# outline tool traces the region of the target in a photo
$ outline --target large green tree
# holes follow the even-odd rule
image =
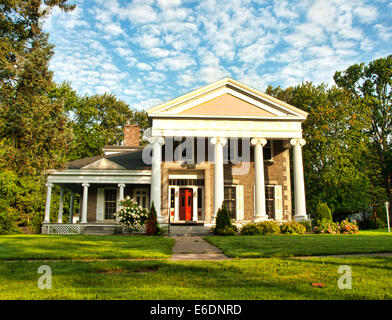
[[[118,99],[113,94],[107,94],[88,96],[89,95],[80,96],[72,88],[70,83],[64,82],[53,90],[50,95],[51,98],[58,101],[63,101],[65,108],[65,112],[69,120],[69,124],[73,133],[73,139],[71,148],[67,156],[67,160],[69,161],[102,154],[102,148],[106,145],[118,145],[122,142],[124,126],[127,122],[136,124],[140,127],[142,132],[149,126],[146,112],[131,109],[126,103]]]
[[[28,222],[34,216],[42,213],[44,204],[43,189],[44,173],[46,169],[61,167],[67,150],[71,141],[67,121],[61,102],[50,98],[48,94],[54,85],[52,78],[52,72],[48,69],[49,62],[53,54],[53,46],[48,43],[48,35],[42,31],[42,21],[54,6],[66,11],[72,10],[74,6],[67,4],[67,0],[0,0],[0,144],[1,148],[0,157],[0,215],[8,221],[10,216],[15,214],[20,223]]]
[[[317,85],[307,82],[297,86],[285,89],[268,87],[267,93],[280,99],[309,113],[307,120],[303,124],[303,135],[307,142],[303,150],[303,156],[308,212],[313,213],[319,202],[326,202],[333,211],[335,219],[340,219],[350,213],[354,213],[365,210],[369,206],[370,198],[368,191],[371,185],[365,170],[366,145],[363,139],[361,129],[364,121],[350,102],[350,97],[345,91],[335,87],[330,88],[323,84]]]
[[[373,181],[373,189],[378,187],[380,180],[385,191],[390,204],[390,210],[392,213],[392,54],[387,57],[378,59],[371,62],[367,65],[363,63],[353,65],[343,71],[335,72],[334,79],[337,85],[347,91],[351,98],[352,103],[356,104],[357,108],[367,117],[367,125],[363,126],[363,130],[367,135],[370,146],[369,165],[374,168],[372,173]],[[379,170],[377,169],[378,164]]]

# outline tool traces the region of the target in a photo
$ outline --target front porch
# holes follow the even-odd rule
[[[48,234],[88,234],[88,231],[94,229],[99,233],[113,234],[122,232],[122,228],[117,221],[115,215],[120,205],[121,200],[128,196],[132,197],[138,204],[148,209],[149,207],[151,171],[147,170],[78,170],[68,169],[64,171],[52,172],[49,176],[47,182],[47,195],[45,215],[41,233]],[[58,186],[60,190],[57,217],[53,217],[54,215],[51,209],[52,190],[54,186]],[[64,218],[64,199],[67,192],[69,195],[69,206],[68,219]],[[77,193],[79,196],[79,213],[78,217],[74,217],[74,198]],[[144,232],[144,230],[136,230],[135,231]],[[98,232],[99,228],[102,232]],[[95,234],[95,232],[89,234]]]

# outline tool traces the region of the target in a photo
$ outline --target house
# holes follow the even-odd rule
[[[266,220],[286,221],[307,219],[302,158],[302,148],[305,144],[301,126],[308,113],[232,79],[226,78],[159,105],[147,110],[151,127],[143,136],[150,143],[145,147],[139,146],[140,131],[137,126],[127,125],[124,130],[124,142],[122,146],[105,146],[104,155],[70,162],[64,171],[52,171],[47,179],[47,201],[42,233],[77,233],[89,226],[103,226],[112,227],[117,225],[114,215],[119,206],[119,201],[129,195],[142,206],[147,208],[154,202],[159,223],[163,225],[191,222],[212,226],[218,210],[224,201],[230,212],[231,217],[241,224]],[[62,223],[64,192],[79,193],[81,201],[79,223]],[[50,223],[51,194],[53,185],[60,185],[60,203],[57,223]],[[290,178],[290,163],[292,163],[294,178]],[[290,153],[293,158],[290,162]]]

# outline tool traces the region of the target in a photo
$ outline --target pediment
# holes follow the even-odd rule
[[[277,115],[264,109],[263,108],[251,103],[236,97],[228,93],[221,94],[222,95],[190,108],[185,110],[178,113],[180,115],[208,116],[243,116],[266,117],[276,117]]]
[[[105,158],[102,158],[81,168],[81,169],[94,170],[124,170],[125,168]]]
[[[148,110],[149,117],[180,117],[223,118],[231,118],[268,119],[283,118],[303,120],[307,118],[307,113],[286,103],[247,86],[230,78],[226,78],[191,92],[185,95],[169,101]]]

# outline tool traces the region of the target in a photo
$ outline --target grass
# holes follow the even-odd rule
[[[103,236],[81,235],[66,236],[56,235],[10,235],[8,236],[0,236],[0,260],[40,260],[44,259],[55,260],[78,259],[121,259],[144,258],[154,259],[161,258],[170,258],[174,241],[172,238],[157,237],[137,236]]]
[[[40,290],[36,284],[40,276],[37,271],[42,262],[0,262],[0,299],[33,299],[86,299],[177,300],[191,299],[204,300],[226,300],[295,299],[310,300],[336,299],[340,300],[353,299],[373,299],[377,300],[392,299],[392,258],[387,257],[356,258],[289,258],[253,259],[221,261],[192,261],[174,262],[165,260],[145,261],[59,261],[44,262],[52,268],[52,290]],[[340,290],[337,285],[338,278],[343,275],[337,272],[340,265],[349,265],[352,270],[352,290]],[[324,288],[317,288],[310,285],[315,282],[324,284]]]
[[[369,253],[392,252],[392,234],[382,230],[374,230],[370,231],[362,231],[356,235],[318,235],[314,234],[300,235],[275,235],[253,236],[209,236],[205,238],[210,243],[220,248],[228,257],[239,258],[281,257],[301,256],[324,255],[359,253]]]

